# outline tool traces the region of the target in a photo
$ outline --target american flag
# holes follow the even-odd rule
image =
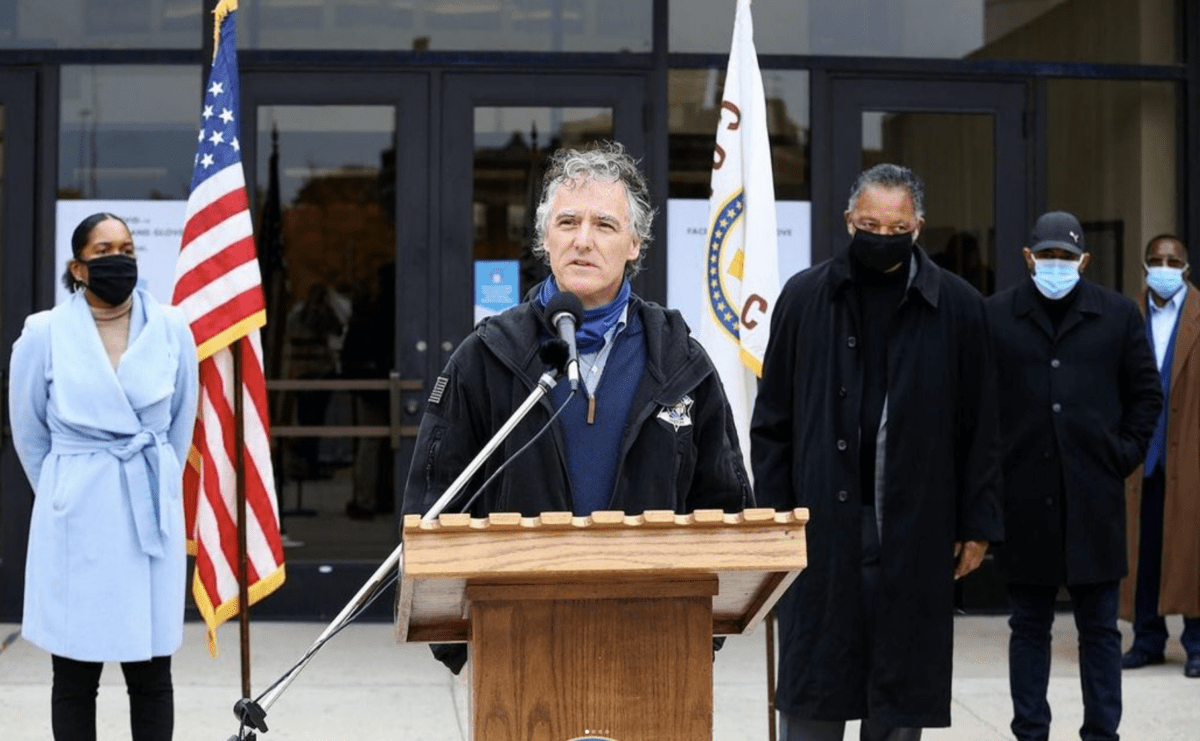
[[[238,73],[236,51],[236,0],[222,0],[216,10],[216,47],[200,120],[197,151],[172,302],[181,308],[190,322],[199,355],[200,406],[183,485],[190,551],[197,557],[192,590],[199,610],[208,627],[209,651],[216,656],[216,626],[237,614],[239,593],[236,488],[236,461],[239,453],[244,461],[249,601],[251,605],[283,584],[285,572],[269,443],[269,422],[260,333],[267,319],[239,145]],[[233,351],[241,351],[244,446],[238,451],[235,440]]]

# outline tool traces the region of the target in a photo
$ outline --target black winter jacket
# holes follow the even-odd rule
[[[624,428],[620,468],[608,509],[634,514],[657,509],[684,513],[707,508],[736,512],[755,505],[744,466],[733,418],[718,376],[703,348],[691,336],[682,315],[634,296],[630,298],[629,312],[639,312],[646,340],[646,367]],[[528,396],[544,369],[538,353],[541,343],[550,337],[550,327],[535,302],[528,301],[501,314],[484,320],[456,350],[435,385],[422,420],[402,504],[403,513],[424,514]],[[555,425],[504,471],[473,504],[470,511],[477,517],[493,512],[517,512],[530,517],[546,511],[572,511],[571,489],[560,427]],[[549,399],[545,397],[519,424],[446,511],[455,513],[498,467],[529,441],[554,413]],[[436,658],[458,674],[468,657],[463,644],[436,644],[431,647]]]
[[[647,345],[646,367],[623,431],[621,463],[608,509],[634,514],[647,510],[670,510],[683,514],[698,509],[721,509],[733,513],[753,506],[753,496],[742,460],[732,415],[718,376],[704,350],[691,338],[681,314],[633,296],[628,310],[640,313]],[[421,424],[403,500],[403,513],[424,514],[529,394],[545,368],[537,353],[551,331],[536,303],[529,301],[482,322],[455,352],[434,387]],[[489,486],[470,509],[474,517],[493,512],[517,512],[530,517],[546,511],[572,511],[571,489],[560,427],[555,425]],[[549,399],[545,398],[517,427],[446,512],[454,512],[506,460],[531,439],[554,412]]]
[[[1084,279],[1074,300],[1056,332],[1030,278],[987,300],[987,308],[996,345],[1000,385],[1000,420],[1003,438],[1004,506],[1007,538],[998,558],[1010,582],[1048,586],[1086,584],[1117,580],[1126,575],[1125,478],[1142,463],[1163,402],[1156,361],[1146,335],[1146,324],[1133,300]]]

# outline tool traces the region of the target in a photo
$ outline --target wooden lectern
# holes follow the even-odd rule
[[[712,635],[749,633],[806,565],[805,531],[807,509],[781,513],[755,508],[735,515],[709,509],[685,516],[656,510],[632,517],[619,512],[597,512],[587,518],[551,512],[535,518],[499,513],[482,520],[456,513],[425,522],[413,514],[405,517],[403,575],[398,595],[397,632],[400,642],[470,642],[472,738],[476,741],[571,741],[579,739],[613,739],[617,741],[701,741],[712,738]]]

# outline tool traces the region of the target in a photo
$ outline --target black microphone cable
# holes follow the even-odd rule
[[[486,489],[512,462],[518,458],[547,431],[578,392],[573,389],[566,399],[535,435],[520,448],[493,472],[462,506],[460,512],[469,512],[470,508]]]
[[[572,389],[568,397],[536,434],[501,465],[457,511],[462,512],[469,512],[470,508],[482,493],[509,464],[523,454],[550,426],[559,416],[578,391]],[[539,357],[546,365],[556,370],[560,374],[565,372],[566,366],[570,359],[568,344],[560,338],[551,338],[543,343],[539,350]]]

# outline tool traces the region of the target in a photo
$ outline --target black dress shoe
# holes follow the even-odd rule
[[[1200,678],[1200,653],[1190,654],[1185,664],[1184,671],[1184,676],[1191,678]]]
[[[1133,669],[1140,668],[1144,666],[1163,664],[1165,659],[1163,653],[1150,653],[1140,648],[1134,647],[1123,655],[1121,661],[1123,669]]]

